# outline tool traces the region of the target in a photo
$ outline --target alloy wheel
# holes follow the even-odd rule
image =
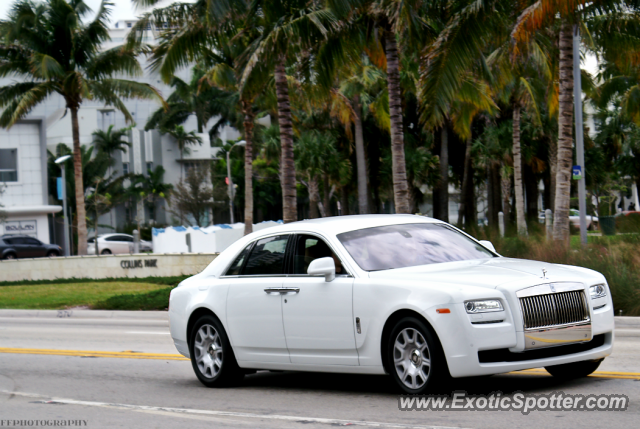
[[[223,350],[221,337],[213,326],[208,324],[205,324],[200,327],[195,337],[194,352],[197,366],[202,375],[208,378],[213,378],[217,376],[221,369],[223,356]]]
[[[431,366],[431,356],[427,342],[422,334],[414,328],[404,328],[397,336],[394,345],[393,356],[395,369],[398,376],[404,385],[411,389],[419,389],[425,385],[429,377]]]

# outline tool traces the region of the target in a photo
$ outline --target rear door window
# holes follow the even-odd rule
[[[289,235],[280,235],[259,240],[252,249],[246,264],[241,275],[284,275],[284,270],[285,254],[289,237]]]

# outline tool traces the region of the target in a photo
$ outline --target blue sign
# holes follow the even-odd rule
[[[578,165],[579,166],[573,166],[572,171],[573,180],[578,180],[582,179],[582,167]]]
[[[62,189],[63,184],[62,177],[58,177],[57,180],[57,195],[59,200],[62,200],[63,198],[63,187]]]

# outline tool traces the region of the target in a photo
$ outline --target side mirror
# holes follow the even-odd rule
[[[328,257],[323,257],[325,258],[314,259],[310,264],[307,271],[308,274],[314,276],[325,276],[325,281],[330,282],[335,278],[335,271],[336,271],[334,258]]]
[[[495,253],[497,253],[494,246],[493,245],[490,241],[486,240],[480,240],[479,243],[488,249]]]

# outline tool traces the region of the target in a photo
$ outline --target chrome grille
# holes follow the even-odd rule
[[[583,322],[589,320],[589,310],[582,290],[576,290],[567,292],[530,296],[520,298],[520,302],[523,314],[524,329],[529,329]]]

